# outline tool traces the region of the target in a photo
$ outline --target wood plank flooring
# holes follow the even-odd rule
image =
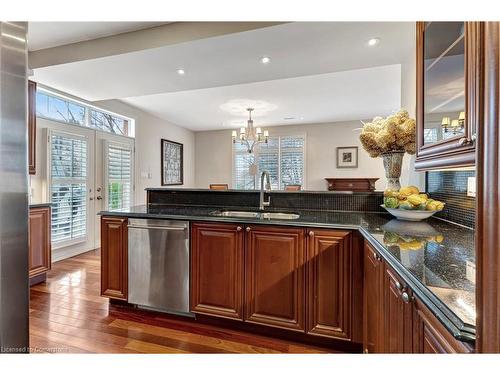
[[[30,344],[32,353],[324,353],[333,351],[327,349],[225,328],[221,328],[197,322],[193,319],[176,319],[164,314],[146,311],[141,311],[109,304],[108,299],[100,296],[100,252],[96,250],[75,257],[54,263],[45,283],[33,286],[30,290]]]

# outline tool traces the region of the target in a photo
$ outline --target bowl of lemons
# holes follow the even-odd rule
[[[384,191],[384,204],[381,206],[398,219],[408,221],[420,221],[428,218],[437,212],[443,210],[445,203],[432,199],[425,193],[421,193],[417,187],[413,186],[406,186],[397,191],[395,190],[388,189]]]

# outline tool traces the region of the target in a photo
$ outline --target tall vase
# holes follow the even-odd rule
[[[392,151],[381,155],[383,161],[387,183],[386,189],[399,190],[401,187],[399,179],[401,175],[401,170],[403,158],[405,151]]]

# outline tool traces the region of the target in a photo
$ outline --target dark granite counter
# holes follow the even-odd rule
[[[121,211],[102,211],[100,215],[124,216],[134,218],[170,219],[196,221],[210,221],[255,224],[270,224],[274,225],[347,229],[358,230],[371,245],[378,250],[383,258],[398,272],[408,285],[458,340],[475,341],[475,266],[474,231],[470,229],[432,218],[420,223],[398,221],[386,213],[374,213],[335,211],[292,210],[301,215],[297,220],[277,220],[238,218],[214,216],[213,212],[222,209],[218,207],[159,205],[144,205]],[[253,210],[250,206],[242,210]]]
[[[52,205],[52,203],[48,202],[44,203],[35,203],[29,204],[29,208],[34,208],[51,207]]]

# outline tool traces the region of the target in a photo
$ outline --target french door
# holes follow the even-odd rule
[[[100,221],[97,213],[102,210],[128,209],[133,203],[134,181],[133,177],[134,139],[73,126],[69,131],[67,125],[64,127],[58,126],[48,129],[47,135],[48,143],[48,197],[52,203],[52,245],[54,262],[96,248],[100,246]]]

